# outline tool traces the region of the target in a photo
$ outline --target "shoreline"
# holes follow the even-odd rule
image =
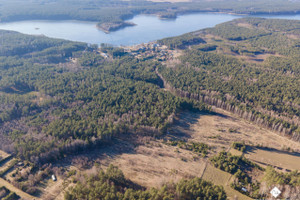
[[[122,18],[120,22],[125,22],[132,23],[127,21],[139,15],[152,15],[156,16],[160,19],[175,19],[179,16],[187,15],[192,14],[199,14],[203,13],[204,14],[209,13],[220,14],[224,14],[240,16],[261,16],[259,15],[268,16],[276,16],[274,15],[281,16],[285,15],[290,16],[295,16],[300,15],[300,10],[296,12],[291,12],[293,11],[287,12],[250,12],[252,13],[242,12],[239,13],[235,12],[218,11],[208,10],[201,10],[199,11],[181,11],[174,13],[177,15],[171,15],[170,17],[166,17],[164,14],[161,18],[161,13],[135,13],[132,17],[123,19]],[[99,22],[99,20],[91,20],[84,18],[68,18],[70,17],[55,19],[53,17],[45,18],[37,18],[33,17],[24,20],[20,19],[21,20],[15,19],[9,20],[4,20],[0,19],[0,24],[3,23],[19,22],[24,21],[30,21],[34,20],[39,21],[72,21],[93,22]],[[116,22],[111,22],[107,21],[109,22],[102,22],[105,23],[114,23]]]

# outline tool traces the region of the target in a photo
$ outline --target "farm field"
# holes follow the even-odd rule
[[[287,171],[300,170],[300,154],[298,153],[289,153],[274,149],[262,148],[258,148],[248,147],[244,157],[249,158],[249,159],[265,166],[270,165],[278,169]]]

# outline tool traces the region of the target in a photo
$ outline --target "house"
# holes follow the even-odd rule
[[[242,190],[242,191],[247,192],[248,190],[247,189],[243,187]]]
[[[55,175],[53,174],[51,177],[53,181],[56,181],[57,180]]]

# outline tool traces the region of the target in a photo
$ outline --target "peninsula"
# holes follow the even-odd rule
[[[108,33],[119,30],[126,27],[130,26],[134,26],[137,25],[131,22],[119,21],[115,22],[113,22],[99,23],[97,24],[97,28],[98,28],[106,33]]]

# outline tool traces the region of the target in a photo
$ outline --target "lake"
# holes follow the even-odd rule
[[[212,27],[218,24],[238,18],[243,16],[225,14],[203,13],[198,13],[196,14],[190,14],[178,16],[176,19],[162,20],[155,16],[151,15],[139,15],[128,21],[138,24],[132,27],[127,27],[118,31],[107,34],[96,28],[96,22],[78,21],[55,21],[39,20],[21,21],[5,23],[0,23],[0,29],[12,30],[27,34],[31,34],[38,35],[42,34],[49,37],[65,39],[75,41],[79,41],[94,44],[109,43],[117,46],[122,45],[131,45],[144,43],[167,37],[175,36],[205,28]],[[271,16],[256,16],[258,17],[292,19],[300,20],[300,15],[285,15]]]

